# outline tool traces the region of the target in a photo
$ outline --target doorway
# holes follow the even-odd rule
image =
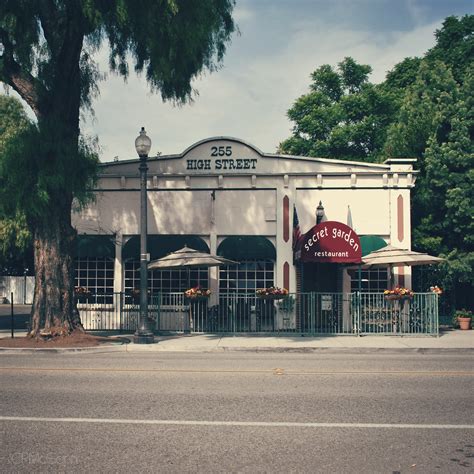
[[[302,279],[301,285],[302,291],[302,300],[304,308],[301,315],[301,325],[304,330],[315,333],[337,333],[342,326],[343,297],[342,292],[342,273],[340,265],[332,263],[325,263],[316,262],[303,264]]]
[[[321,263],[317,262],[315,263],[307,263],[303,264],[302,287],[302,292],[331,293],[339,292],[341,289],[338,284],[338,265],[333,263]]]

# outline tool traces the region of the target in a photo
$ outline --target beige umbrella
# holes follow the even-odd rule
[[[390,285],[393,280],[392,270],[394,266],[411,266],[437,264],[442,262],[445,259],[427,254],[399,248],[389,245],[368,254],[362,258],[361,268],[366,268],[389,267],[390,270],[389,275]],[[359,289],[360,287],[360,270],[359,272]]]
[[[372,252],[363,257],[360,265],[348,267],[350,269],[359,269],[359,292],[361,287],[361,269],[384,267],[389,267],[389,283],[393,282],[392,270],[393,266],[411,266],[437,264],[442,262],[445,259],[427,254],[399,248],[389,245]]]
[[[185,268],[189,269],[195,267],[209,267],[234,264],[235,262],[222,257],[209,254],[192,249],[186,246],[181,249],[171,253],[166,256],[151,262],[147,265],[149,270],[160,269]]]
[[[147,265],[149,270],[160,269],[176,269],[187,268],[188,288],[190,284],[190,269],[198,267],[211,267],[225,265],[235,264],[236,262],[222,257],[200,252],[186,246],[181,249],[171,253],[166,256],[151,262]],[[189,333],[192,322],[192,308],[189,304],[189,319],[185,317],[185,333]]]
[[[445,259],[438,257],[432,256],[425,253],[421,253],[409,250],[397,248],[387,244],[387,246],[372,252],[362,258],[362,268],[373,267],[380,267],[390,265],[403,265],[408,266],[425,265],[441,263]]]

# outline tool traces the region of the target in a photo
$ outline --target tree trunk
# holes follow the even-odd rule
[[[46,41],[44,53],[38,53],[41,58],[41,70],[37,79],[29,73],[31,65],[26,62],[27,70],[23,70],[13,55],[16,45],[8,44],[4,56],[2,74],[33,110],[37,116],[40,141],[32,159],[36,182],[34,191],[38,204],[37,209],[25,209],[29,225],[34,235],[34,241],[36,284],[30,322],[30,337],[64,335],[81,326],[74,298],[74,285],[73,248],[76,233],[71,224],[71,208],[73,193],[84,192],[88,180],[78,173],[79,179],[67,179],[75,174],[75,165],[80,164],[79,135],[79,115],[82,98],[86,100],[94,83],[87,69],[81,72],[81,55],[85,30],[89,20],[85,21],[82,1],[61,2],[61,8],[54,2],[41,1],[33,10],[35,14],[33,22],[41,21],[42,37]]]
[[[30,321],[30,329],[29,336],[34,337],[51,337],[70,334],[74,329],[83,329],[79,317],[74,296],[74,267],[72,252],[76,233],[71,224],[71,198],[63,198],[60,205],[55,205],[56,214],[51,215],[48,220],[37,225],[34,233],[35,267],[36,281],[32,311]]]

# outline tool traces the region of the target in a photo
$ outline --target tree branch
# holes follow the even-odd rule
[[[13,49],[6,33],[3,29],[0,29],[0,39],[4,47],[3,56],[3,67],[0,74],[0,80],[10,85],[31,108],[38,118],[42,115],[40,108],[38,91],[42,89],[41,83],[32,75],[28,71],[24,71],[21,67],[15,60],[12,53]]]
[[[58,13],[57,8],[52,0],[43,0],[39,2],[39,16],[44,35],[46,40],[53,55],[54,56],[62,45],[58,40],[63,36],[57,34],[59,30],[63,27],[64,19],[62,19]]]

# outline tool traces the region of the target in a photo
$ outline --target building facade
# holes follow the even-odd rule
[[[256,289],[274,286],[287,288],[291,292],[350,292],[356,288],[366,291],[381,291],[388,286],[387,270],[368,270],[358,274],[350,268],[356,259],[327,258],[342,250],[335,243],[339,240],[363,255],[386,244],[410,250],[410,192],[416,182],[412,159],[391,159],[379,164],[263,153],[253,145],[232,137],[214,137],[196,143],[179,154],[148,158],[148,250],[152,261],[184,246],[223,256],[236,262],[232,266],[191,271],[191,284],[212,289],[212,299],[223,293],[255,293]],[[73,223],[79,233],[76,285],[88,288],[100,303],[110,302],[114,292],[132,292],[139,284],[139,259],[140,185],[137,159],[101,164],[95,201],[86,208],[73,214]],[[149,286],[153,292],[183,292],[189,284],[184,271],[151,271]],[[395,283],[410,286],[410,275],[402,267],[394,269]],[[305,237],[308,250],[326,237],[330,250],[305,253]],[[303,236],[295,249],[294,232],[297,222]],[[315,229],[318,204],[321,224]]]

